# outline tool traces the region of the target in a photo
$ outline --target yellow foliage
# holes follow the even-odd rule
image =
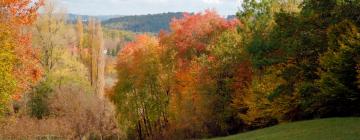
[[[5,111],[6,107],[7,104],[16,87],[16,81],[14,76],[13,75],[13,71],[16,58],[15,52],[14,51],[15,45],[11,30],[8,26],[5,25],[0,23],[0,115]]]

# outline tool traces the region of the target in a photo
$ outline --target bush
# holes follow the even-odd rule
[[[41,119],[46,116],[49,115],[48,101],[47,100],[49,96],[49,95],[52,91],[52,89],[48,83],[46,82],[48,81],[43,81],[45,82],[41,82],[37,87],[36,86],[33,90],[29,95],[29,102],[28,100],[27,105],[29,108],[29,112],[30,116],[35,117],[39,119]]]
[[[49,114],[41,119],[33,118],[23,114],[9,116],[3,119],[4,123],[0,123],[0,139],[38,139],[48,137],[58,139],[116,139],[124,135],[122,135],[117,127],[115,118],[113,108],[106,99],[101,99],[95,94],[83,92],[81,88],[71,87],[63,88],[60,90],[55,88],[53,95],[48,97],[47,101]]]

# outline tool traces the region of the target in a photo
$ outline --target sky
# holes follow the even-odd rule
[[[234,15],[238,10],[241,5],[241,0],[59,0],[62,5],[67,8],[67,12],[69,13],[85,15],[136,15],[149,14],[169,12],[198,12],[203,11],[207,9],[215,9],[221,15]]]

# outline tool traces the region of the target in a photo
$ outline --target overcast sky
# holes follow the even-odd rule
[[[67,11],[70,13],[86,15],[134,15],[154,13],[173,12],[196,12],[203,11],[206,9],[214,9],[218,11],[222,15],[234,15],[238,10],[241,5],[241,0],[59,0],[63,6],[67,7]]]

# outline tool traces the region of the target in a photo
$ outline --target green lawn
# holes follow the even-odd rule
[[[211,139],[212,140],[360,140],[360,118],[331,118],[327,119],[323,119],[306,121],[278,125],[273,127],[261,129],[253,131],[231,136]]]

